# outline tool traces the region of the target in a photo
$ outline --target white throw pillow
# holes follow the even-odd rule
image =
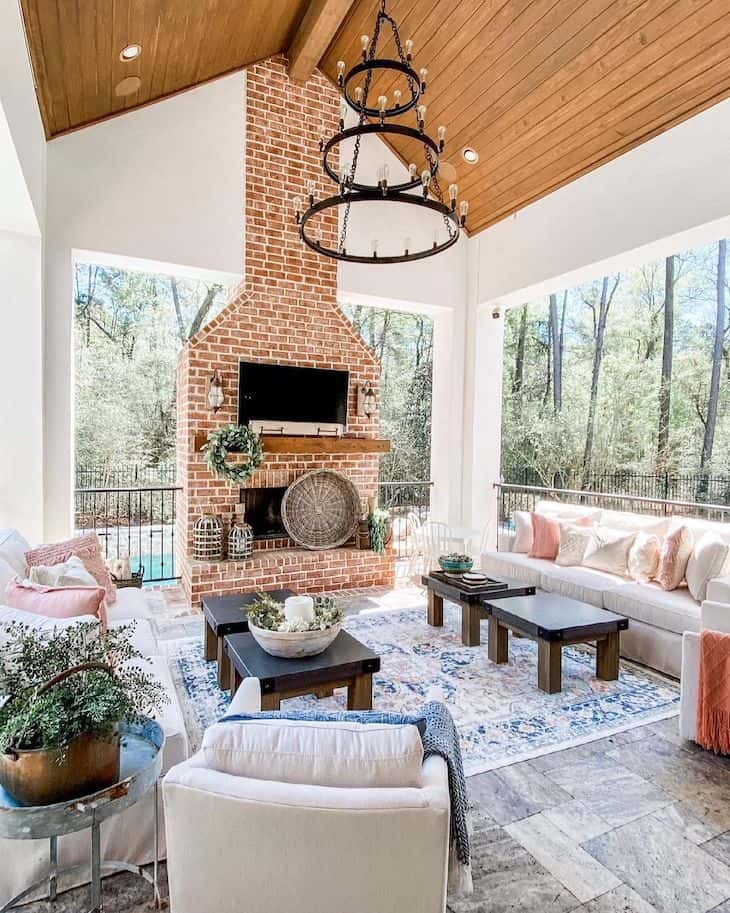
[[[72,555],[65,562],[50,566],[37,565],[29,569],[29,580],[33,583],[53,587],[76,586],[98,586],[96,579],[87,570],[82,560],[78,556]]]
[[[616,530],[599,526],[595,526],[592,531],[592,536],[585,553],[582,565],[619,576],[626,576],[628,567],[628,556],[636,535],[634,531]]]
[[[4,559],[14,569],[14,573],[22,577],[25,575],[26,567],[25,553],[32,547],[16,529],[0,529],[0,558]]]
[[[0,557],[0,600],[3,599],[8,584],[17,576],[17,572],[15,570],[6,560]]]
[[[512,546],[512,552],[528,554],[533,546],[533,529],[530,511],[516,511],[514,515],[515,529],[516,531]]]
[[[639,582],[648,582],[655,576],[659,562],[660,540],[658,536],[647,532],[638,532],[630,549],[628,559],[628,575],[633,579]]]
[[[559,522],[560,536],[560,544],[558,553],[555,560],[556,564],[562,566],[577,566],[582,564],[587,548],[593,537],[593,527],[581,526],[567,522]]]
[[[247,722],[218,723],[208,728],[204,734],[202,749],[208,767],[225,773],[254,779],[343,788],[383,788],[420,787],[422,779],[423,745],[417,727],[412,725],[365,724],[354,722],[323,722],[276,719],[261,719]]]
[[[685,575],[689,590],[694,599],[701,603],[706,599],[708,581],[716,577],[722,576],[728,557],[729,549],[728,544],[724,542],[713,533],[708,532],[701,537],[694,547],[688,562]]]

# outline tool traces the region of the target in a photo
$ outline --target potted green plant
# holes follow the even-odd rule
[[[377,554],[381,555],[385,553],[385,549],[391,537],[392,533],[390,523],[390,512],[383,508],[373,507],[369,513],[368,522],[371,546],[372,550]]]
[[[130,642],[133,625],[103,631],[97,623],[87,622],[56,631],[52,635],[21,625],[9,625],[0,659],[0,735],[0,784],[22,805],[44,805],[62,801],[102,789],[118,781],[120,749],[118,727],[122,721],[138,722],[168,701],[163,687],[142,666],[143,656]]]

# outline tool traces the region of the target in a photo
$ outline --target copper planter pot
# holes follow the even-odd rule
[[[120,764],[120,749],[119,736],[116,732],[112,737],[105,739],[86,734],[79,736],[62,749],[11,750],[0,755],[0,783],[13,798],[23,806],[40,806],[53,804],[93,793],[112,785],[119,780]]]
[[[0,784],[22,806],[40,806],[53,804],[93,793],[112,785],[119,780],[120,766],[120,742],[116,726],[113,734],[106,738],[84,733],[75,738],[62,748],[10,749],[0,755]],[[113,677],[113,668],[103,663],[90,661],[68,669],[56,675],[38,688],[36,695],[40,695],[74,675],[86,672],[102,672]]]

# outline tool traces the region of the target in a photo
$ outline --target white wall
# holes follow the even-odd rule
[[[243,163],[245,74],[240,73],[212,82],[191,91],[52,141],[48,146],[48,185],[45,271],[46,289],[46,352],[44,382],[46,402],[45,478],[46,538],[66,535],[72,526],[73,304],[72,270],[75,250],[109,255],[107,259],[130,258],[153,269],[178,271],[178,267],[212,271],[232,277],[242,275],[243,239]]]
[[[15,234],[0,230],[0,324],[3,328],[0,334],[0,513],[0,527],[18,527],[33,542],[42,538],[43,495],[42,462],[43,458],[42,385],[41,242],[39,237]]]
[[[45,203],[45,137],[36,99],[32,73],[25,41],[19,3],[15,0],[4,0],[0,5],[0,104],[4,110],[9,130],[23,174],[25,183],[33,205],[38,224],[42,226]],[[3,203],[4,197],[0,196],[0,228],[3,222]]]

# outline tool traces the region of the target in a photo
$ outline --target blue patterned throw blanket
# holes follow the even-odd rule
[[[335,712],[299,711],[273,711],[248,714],[234,714],[223,717],[221,722],[244,722],[263,719],[281,719],[320,722],[355,722],[367,724],[396,725],[416,725],[422,737],[425,758],[435,755],[443,758],[447,766],[451,810],[450,821],[449,890],[456,894],[469,894],[473,890],[471,873],[467,791],[458,734],[452,717],[446,706],[439,702],[432,701],[425,704],[420,716],[374,711],[345,711]]]

